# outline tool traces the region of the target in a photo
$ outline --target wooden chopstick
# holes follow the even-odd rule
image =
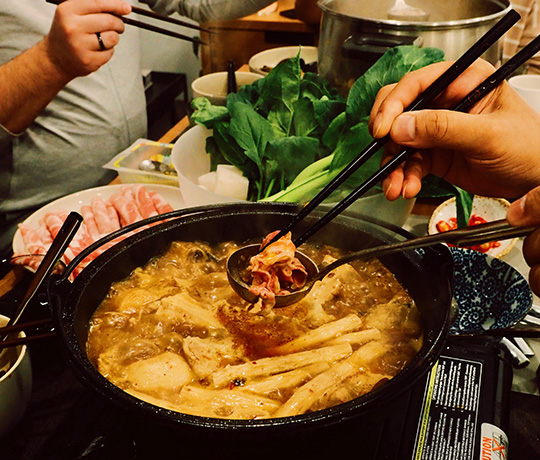
[[[30,343],[30,342],[42,340],[48,338],[56,337],[58,335],[54,332],[46,333],[28,336],[15,339],[7,340],[0,342],[0,350],[6,348],[23,345]]]
[[[520,15],[512,9],[463,54],[459,59],[436,80],[405,110],[409,111],[427,108],[432,101],[453,81],[462,73],[520,19]],[[390,136],[388,135],[383,138],[374,140],[321,191],[309,202],[293,218],[268,244],[276,241],[290,231],[294,226],[308,215],[350,177],[353,173],[390,140]],[[346,198],[324,216],[312,227],[294,241],[295,245],[299,246],[312,235],[350,205],[351,203],[361,195],[354,192],[356,198]],[[376,183],[368,179],[369,188],[363,184],[359,187],[363,194]],[[393,167],[398,166],[393,161]]]
[[[0,336],[10,334],[14,332],[26,331],[41,327],[46,325],[50,325],[53,321],[49,318],[39,320],[31,321],[24,323],[19,323],[12,325],[0,327]]]
[[[44,326],[48,326],[52,324],[52,318],[46,318],[39,320],[31,321],[24,323],[18,323],[14,325],[2,327],[0,329],[0,336],[8,337],[11,333],[23,331],[27,332]],[[0,349],[21,345],[34,341],[56,336],[56,332],[44,332],[40,334],[31,335],[27,335],[24,337],[20,337],[12,339],[8,338],[4,341],[0,341]]]
[[[207,43],[203,41],[198,37],[192,37],[169,30],[165,29],[149,24],[123,16],[113,15],[120,18],[126,25],[130,25],[158,33],[201,45],[207,45]],[[186,22],[160,15],[156,13],[150,12],[140,8],[132,7],[132,11],[136,13],[164,21],[208,32],[207,30]],[[67,0],[45,0],[46,2],[57,5]]]

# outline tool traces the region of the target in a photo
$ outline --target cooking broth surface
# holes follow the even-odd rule
[[[180,412],[217,418],[251,419],[290,416],[326,408],[358,397],[392,378],[416,355],[422,344],[420,316],[414,301],[378,259],[341,266],[315,285],[309,295],[295,305],[277,309],[267,316],[252,314],[249,305],[232,290],[227,279],[225,264],[228,255],[239,247],[235,242],[212,247],[203,243],[175,242],[166,254],[135,270],[127,279],[113,284],[109,293],[92,317],[86,351],[94,366],[110,381],[132,395],[156,405]],[[319,265],[327,264],[344,254],[330,247],[317,248],[304,244],[302,250]]]

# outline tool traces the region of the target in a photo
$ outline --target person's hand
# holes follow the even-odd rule
[[[404,109],[426,88],[450,66],[451,62],[437,63],[406,75],[397,85],[390,85],[381,89],[373,106],[370,119],[370,129],[373,136],[378,139],[389,133],[392,140],[385,150],[383,162],[387,161],[400,150],[399,145],[418,148],[419,152],[412,156],[403,167],[392,172],[383,182],[383,188],[388,199],[393,200],[402,195],[406,198],[412,198],[420,191],[422,178],[430,172],[468,191],[479,195],[516,198],[540,184],[540,115],[535,111],[505,82],[477,103],[468,114],[441,109],[454,107],[464,97],[495,70],[487,61],[479,60],[468,69],[447,88],[434,103],[435,110],[423,110],[401,114]]]
[[[43,45],[49,58],[68,79],[86,75],[96,70],[111,59],[115,46],[119,41],[119,36],[124,30],[124,23],[118,16],[129,14],[132,6],[121,0],[68,0],[58,5],[50,31],[43,41]],[[103,50],[97,36],[98,33],[103,43]]]
[[[536,187],[520,199],[512,203],[507,212],[507,219],[510,224],[516,226],[540,226],[540,187]],[[523,244],[523,254],[526,262],[531,268],[529,275],[529,283],[533,292],[540,296],[540,228],[525,238]]]

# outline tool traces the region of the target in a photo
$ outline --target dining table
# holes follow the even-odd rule
[[[139,454],[127,455],[135,449],[129,439],[119,436],[107,444],[108,433],[121,431],[126,424],[121,415],[109,410],[108,402],[89,392],[75,376],[66,362],[60,341],[54,337],[38,342],[29,343],[33,374],[33,388],[30,403],[22,419],[11,433],[0,442],[0,459],[38,459],[147,458]],[[521,369],[514,368],[509,405],[509,459],[540,459],[540,398],[539,391],[540,339],[526,339],[534,355],[529,357],[530,363]],[[15,266],[0,272],[0,314],[9,315],[22,297],[32,278],[33,274],[22,267]],[[417,201],[403,227],[417,236],[426,234],[428,218],[438,203],[435,199]],[[503,259],[513,266],[526,277],[529,269],[522,256],[522,239]],[[158,141],[162,143],[174,143],[182,133],[192,126],[187,115],[169,129]],[[46,297],[42,293],[37,296],[29,307],[29,319],[39,319],[49,315]],[[534,303],[540,306],[540,300],[534,295]],[[112,183],[121,183],[117,177]]]

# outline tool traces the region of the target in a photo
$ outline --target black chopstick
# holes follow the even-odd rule
[[[121,19],[125,24],[130,25],[165,35],[202,45],[206,45],[208,44],[197,37],[192,37],[172,31],[123,16],[114,15]],[[198,30],[208,31],[192,24],[164,16],[138,8],[132,6],[132,11],[136,13],[164,21],[188,27],[194,28]],[[67,0],[45,0],[46,2],[57,5]]]
[[[8,336],[15,332],[25,331],[26,334],[30,331],[42,328],[44,326],[52,326],[52,318],[46,318],[38,320],[15,324],[10,326],[0,327],[0,336]],[[49,331],[43,332],[39,334],[29,335],[12,339],[8,338],[4,341],[0,341],[0,349],[26,344],[30,342],[56,336],[56,333],[51,331],[49,327]]]
[[[234,61],[230,60],[227,63],[227,94],[234,93],[238,92],[237,91],[237,85],[235,69]]]
[[[50,325],[52,322],[51,318],[47,318],[38,320],[31,321],[24,323],[19,323],[12,325],[0,327],[0,335],[9,334],[14,332],[27,331],[32,329],[41,327],[46,325]]]
[[[13,339],[6,340],[0,343],[0,350],[6,348],[23,345],[27,344],[34,341],[40,341],[44,339],[49,338],[55,337],[58,335],[54,332],[49,332],[47,333],[39,334]]]
[[[505,80],[513,72],[540,50],[540,36],[538,36],[519,52],[498,69],[473,90],[454,107],[454,111],[466,112],[472,108],[472,106]],[[418,149],[412,148],[406,148],[382,167],[350,194],[340,202],[295,241],[296,246],[300,245],[364,194],[383,179],[399,165],[408,159]]]
[[[147,30],[188,41],[201,45],[206,45],[208,44],[197,37],[192,37],[181,34],[149,24],[145,23],[125,17],[121,16],[120,18],[125,24],[135,26]]]
[[[195,24],[173,18],[168,16],[164,16],[154,12],[138,7],[132,6],[132,12],[137,14],[170,23],[210,33],[214,33],[207,29],[201,27]]]
[[[419,110],[425,108],[453,81],[463,72],[520,19],[520,15],[513,8],[474,44],[448,69],[423,92],[405,111]],[[348,165],[320,192],[299,211],[291,220],[267,245],[276,241],[287,233],[310,213],[348,179],[353,173],[390,140],[390,136],[388,135],[380,139],[376,139],[368,146]],[[339,202],[338,212],[334,212],[334,208],[317,222],[317,228],[312,230],[293,241],[297,247],[338,214],[345,209]],[[330,212],[332,217],[326,218]],[[349,199],[347,206],[351,204]]]

